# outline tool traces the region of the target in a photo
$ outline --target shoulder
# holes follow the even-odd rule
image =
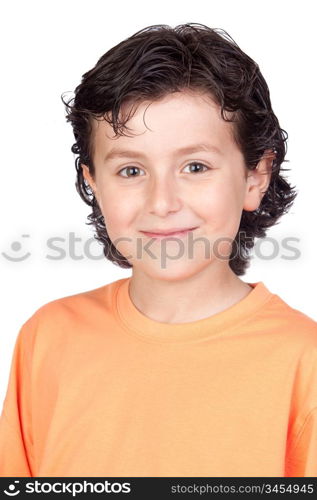
[[[25,322],[22,326],[20,336],[26,336],[33,335],[41,329],[45,329],[46,331],[53,330],[55,334],[75,325],[86,325],[93,319],[98,322],[101,318],[105,319],[105,315],[112,315],[113,311],[113,301],[119,286],[127,279],[124,278],[94,289],[55,299],[39,307]]]
[[[271,292],[271,298],[266,302],[265,306],[260,313],[272,329],[289,339],[292,338],[299,343],[303,342],[306,346],[307,344],[317,349],[317,322],[303,312],[291,306],[278,295]]]

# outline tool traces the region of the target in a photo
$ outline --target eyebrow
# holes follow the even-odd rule
[[[198,144],[181,148],[175,151],[175,154],[181,155],[195,153],[204,151],[205,152],[213,152],[220,155],[222,154],[220,150],[215,146],[201,143],[203,144]],[[109,160],[117,157],[124,158],[129,158],[133,157],[138,158],[143,158],[147,156],[140,151],[128,150],[122,150],[118,148],[114,148],[108,152],[104,158],[104,162],[109,161]]]

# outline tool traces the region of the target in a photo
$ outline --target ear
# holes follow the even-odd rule
[[[247,174],[246,185],[246,190],[244,202],[243,209],[247,211],[254,211],[259,207],[263,197],[265,193],[269,186],[271,177],[273,161],[275,157],[275,153],[271,150],[265,150],[264,154],[254,170],[248,170]]]
[[[95,195],[96,193],[96,185],[94,180],[90,173],[88,165],[82,164],[81,165],[83,172],[83,176],[86,181],[90,186]]]
[[[97,188],[95,180],[93,178],[90,173],[89,168],[87,165],[83,164],[81,164],[82,169],[84,178],[89,185],[92,190],[93,191],[98,203],[98,204],[101,209],[101,203],[99,198],[99,194]]]

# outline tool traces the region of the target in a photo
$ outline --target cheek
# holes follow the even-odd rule
[[[133,209],[134,205],[129,198],[123,195],[118,195],[118,193],[113,193],[109,192],[101,197],[102,202],[102,212],[104,216],[107,226],[111,227],[119,232],[123,229],[129,225],[129,221],[133,218]]]
[[[232,243],[238,231],[242,212],[240,191],[227,182],[220,182],[211,189],[205,190],[201,193],[199,209],[199,216],[204,220],[206,225],[203,231],[209,241],[214,254],[222,258],[226,258],[230,255],[232,248]]]
[[[105,193],[101,198],[102,207],[101,208],[105,221],[107,232],[111,241],[120,253],[129,260],[133,253],[133,239],[131,233],[131,229],[129,229],[134,218],[134,206],[129,198],[109,192],[105,196]]]
[[[228,183],[222,182],[224,183],[218,183],[208,189],[201,191],[197,205],[199,212],[204,219],[217,227],[226,227],[230,221],[235,221],[240,215],[240,200],[235,191]]]

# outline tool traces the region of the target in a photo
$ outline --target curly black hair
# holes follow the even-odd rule
[[[61,97],[66,109],[66,120],[72,124],[75,141],[70,150],[76,155],[75,164],[77,173],[76,188],[80,196],[92,209],[92,213],[88,215],[89,225],[94,225],[96,233],[95,238],[102,243],[105,257],[123,268],[129,268],[133,265],[116,249],[108,235],[104,219],[93,192],[83,175],[81,164],[86,164],[93,179],[95,173],[92,119],[104,119],[112,126],[116,136],[125,135],[128,128],[126,124],[131,117],[131,113],[123,120],[120,111],[126,102],[138,103],[157,100],[171,93],[186,89],[207,92],[220,107],[222,119],[233,123],[233,136],[244,157],[245,164],[249,170],[254,170],[267,149],[274,153],[270,183],[258,208],[252,212],[243,210],[238,232],[234,241],[228,264],[236,275],[243,275],[249,265],[250,251],[254,245],[254,239],[264,237],[266,233],[291,206],[297,194],[295,190],[279,172],[287,170],[280,165],[285,161],[287,132],[280,127],[271,105],[269,89],[257,63],[245,54],[225,30],[214,28],[198,23],[186,23],[173,28],[167,25],[155,25],[144,28],[110,49],[99,59],[94,67],[83,75],[81,82],[75,89],[75,96],[67,102]]]

